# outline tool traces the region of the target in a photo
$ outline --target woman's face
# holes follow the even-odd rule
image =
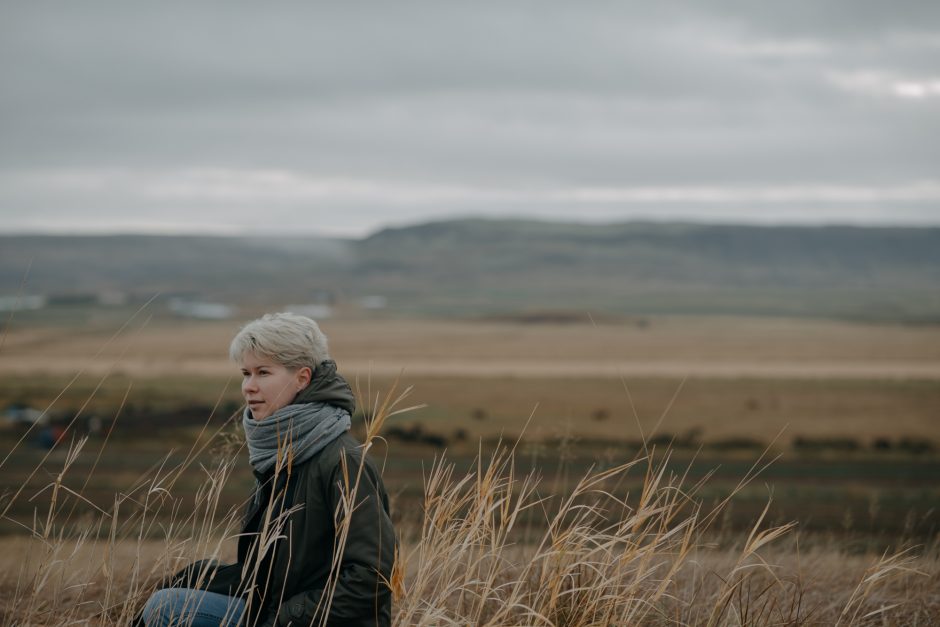
[[[310,383],[311,368],[289,369],[269,357],[252,353],[245,353],[240,364],[243,377],[241,388],[243,396],[255,420],[263,420],[290,403],[298,392]]]

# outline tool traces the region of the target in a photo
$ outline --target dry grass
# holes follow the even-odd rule
[[[398,624],[405,625],[793,625],[930,624],[940,617],[940,595],[935,589],[940,573],[937,552],[903,552],[852,559],[829,549],[800,555],[792,524],[764,529],[761,517],[737,548],[712,546],[708,529],[723,506],[705,512],[695,496],[695,487],[684,488],[680,479],[641,459],[631,464],[585,476],[570,495],[562,499],[541,497],[535,476],[514,477],[511,452],[503,451],[475,474],[456,478],[445,464],[435,468],[428,479],[424,526],[419,541],[406,553],[404,583],[399,593]],[[617,498],[614,488],[624,472],[645,472],[645,484],[632,500]],[[538,508],[548,528],[535,536],[514,526],[527,508]]]
[[[553,494],[537,474],[516,475],[515,447],[505,445],[465,474],[441,458],[427,474],[423,512],[418,528],[402,530],[406,538],[390,582],[395,594],[395,625],[927,625],[940,619],[940,557],[935,546],[861,558],[818,549],[801,553],[791,524],[767,528],[761,515],[748,535],[721,546],[714,545],[713,528],[728,500],[707,509],[697,495],[704,482],[689,486],[682,475],[668,473],[662,456],[645,455],[618,467],[586,473],[569,493]],[[179,467],[155,467],[127,491],[116,495],[113,508],[79,520],[71,514],[82,493],[65,488],[62,479],[77,456],[90,453],[82,440],[73,442],[59,474],[51,479],[28,537],[7,541],[0,619],[5,624],[54,625],[126,625],[160,580],[193,559],[230,557],[237,513],[216,511],[231,468],[232,442],[218,448],[215,466],[205,468],[205,483],[196,494],[179,494],[173,484],[198,452],[195,448]],[[369,450],[405,396],[388,395],[374,400],[364,446]],[[342,541],[356,497],[361,468],[351,468],[337,536]],[[626,475],[642,475],[642,486],[632,495],[621,490]],[[279,531],[276,519],[263,532],[273,539]],[[757,466],[740,481],[739,490],[758,474]],[[3,508],[26,495],[5,495]],[[524,524],[536,517],[541,525]]]
[[[722,538],[715,528],[732,497],[709,506],[701,496],[707,478],[691,485],[686,476],[668,472],[669,453],[647,454],[613,468],[592,469],[575,481],[552,482],[534,472],[518,475],[514,445],[479,458],[475,469],[463,473],[441,458],[425,477],[423,509],[414,528],[399,529],[404,539],[390,583],[395,595],[395,625],[925,625],[940,622],[940,556],[937,545],[904,548],[881,555],[847,556],[826,547],[802,550],[794,524],[768,525],[763,515],[755,519],[747,535]],[[78,457],[99,455],[84,439],[72,440],[57,471],[38,495],[19,490],[0,496],[0,518],[25,499],[33,501],[36,514],[20,538],[4,540],[0,586],[0,623],[22,625],[126,625],[161,581],[187,563],[202,558],[231,559],[239,511],[219,511],[238,443],[220,442],[216,434],[201,434],[180,464],[159,463],[116,494],[110,507],[95,506],[66,480]],[[734,324],[736,342],[728,346],[708,323],[697,331],[672,327],[666,335],[648,336],[649,329],[603,329],[596,337],[582,329],[527,329],[500,324],[484,330],[489,339],[503,331],[507,352],[527,346],[538,361],[566,357],[565,350],[603,351],[591,359],[610,359],[626,351],[639,360],[648,352],[690,360],[688,341],[697,340],[697,355],[730,363],[744,355],[767,354],[765,334],[777,322]],[[102,340],[96,332],[84,338],[10,334],[0,369],[22,368],[25,355],[34,356],[40,369],[54,346],[58,367],[71,368],[69,356],[103,372],[133,364],[136,350],[172,366],[183,354],[196,369],[217,367],[214,356],[203,364],[202,347],[185,332],[174,336],[181,345],[164,344],[166,330],[156,325],[94,352]],[[855,340],[872,329],[829,326],[825,323],[791,323],[778,328],[771,360],[826,361],[813,338],[837,336],[833,354],[841,361],[863,359]],[[433,364],[442,350],[463,355],[468,363],[493,355],[479,341],[479,328],[432,326],[425,345],[396,338],[393,327],[412,339],[414,327],[382,325],[385,357],[401,364],[414,349]],[[939,353],[936,329],[878,329],[868,360],[888,368],[895,357],[934,367]],[[407,394],[394,393],[383,396],[365,392],[370,417],[363,447],[371,449]],[[347,468],[348,481],[338,523],[339,554],[356,500],[361,468]],[[199,490],[181,488],[180,478],[208,446],[218,447]],[[354,352],[365,339],[355,325],[328,329],[333,340]],[[225,343],[232,330],[229,325],[200,328],[218,335],[208,342],[214,347]],[[735,492],[745,489],[760,472],[757,465],[742,478]],[[278,536],[280,518],[261,531],[269,541]],[[44,458],[23,485],[47,465]],[[286,471],[286,455],[276,471]],[[141,362],[152,375],[154,363]],[[666,350],[656,343],[668,336]],[[574,486],[561,492],[551,485]]]

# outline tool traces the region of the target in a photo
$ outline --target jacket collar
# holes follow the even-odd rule
[[[313,371],[310,384],[299,392],[293,400],[293,404],[303,404],[315,402],[321,402],[336,406],[347,411],[351,416],[355,410],[355,397],[347,381],[337,372],[336,363],[332,360],[323,360]]]

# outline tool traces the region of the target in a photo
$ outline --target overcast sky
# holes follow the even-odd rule
[[[596,222],[638,219],[773,223],[940,224],[940,2],[864,0],[629,2],[478,1],[289,3],[57,2],[0,0],[0,230],[5,231],[362,234],[387,226],[458,216],[534,216]]]

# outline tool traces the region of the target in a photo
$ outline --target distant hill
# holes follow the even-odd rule
[[[124,235],[106,236],[57,236],[29,235],[0,237],[0,292],[10,294],[18,289],[28,269],[27,293],[75,293],[108,290],[125,291],[143,295],[159,292],[170,294],[198,294],[208,299],[249,301],[284,297],[294,285],[301,292],[319,284],[353,263],[352,251],[346,241],[314,238],[251,238]]]
[[[328,290],[343,300],[374,293],[388,297],[389,307],[399,312],[473,315],[519,311],[604,311],[631,314],[676,313],[735,313],[781,315],[812,315],[916,321],[940,320],[940,228],[776,227],[641,223],[590,225],[527,221],[461,220],[387,229],[363,239],[181,237],[139,236],[83,237],[21,236],[0,238],[0,294],[15,293],[32,258],[27,293],[103,290],[189,292],[208,298],[241,302],[301,302],[315,290]]]

